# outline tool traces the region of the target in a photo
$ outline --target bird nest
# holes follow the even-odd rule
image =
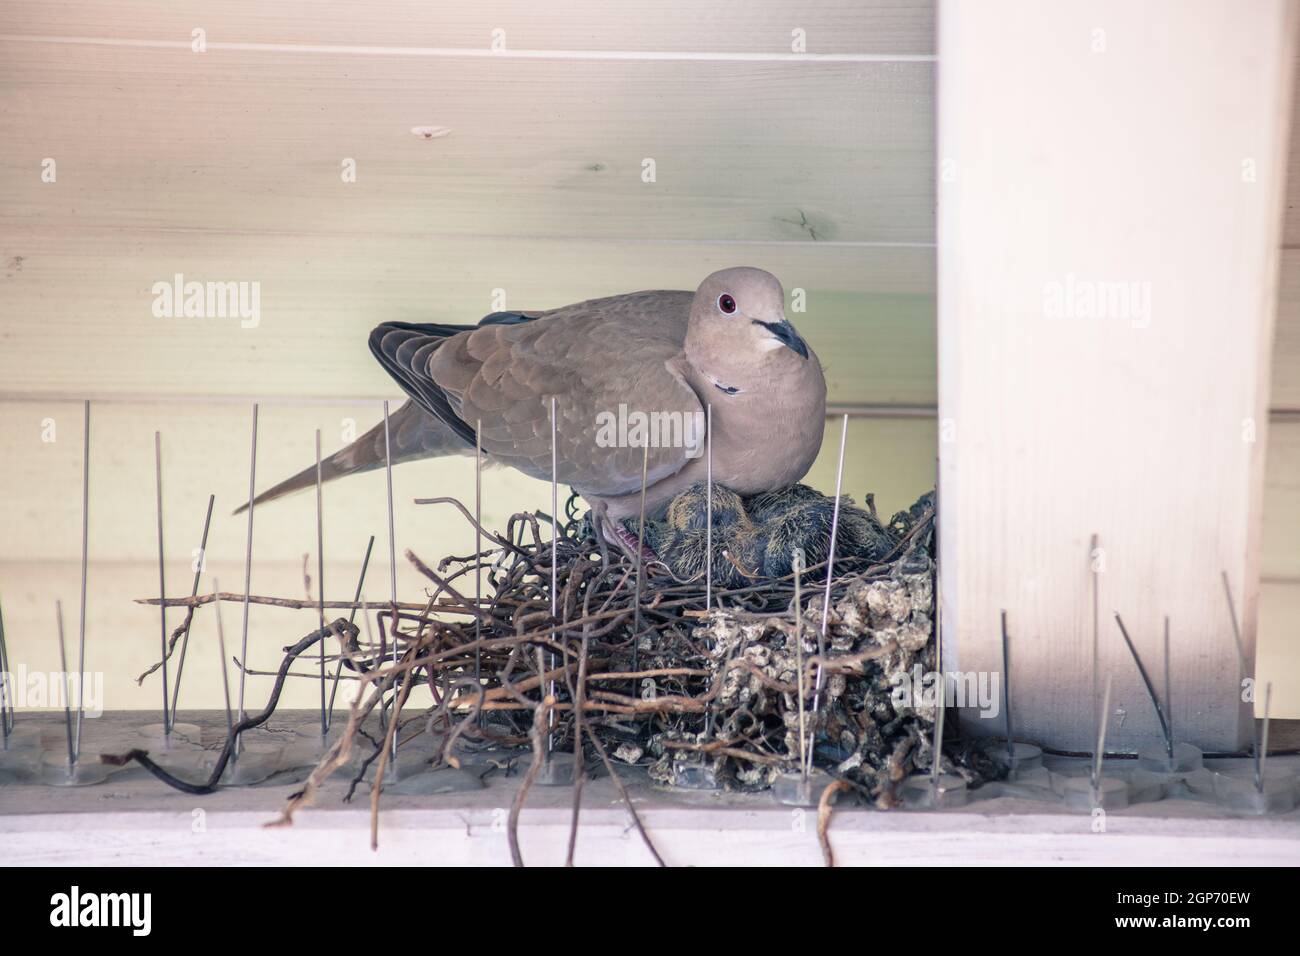
[[[763,790],[782,772],[797,769],[801,750],[848,789],[882,806],[895,804],[894,785],[910,772],[931,767],[934,706],[898,690],[901,683],[933,668],[934,495],[881,522],[869,495],[864,509],[845,497],[836,516],[833,499],[803,486],[746,500],[715,485],[712,529],[702,485],[675,498],[662,521],[626,523],[654,552],[628,553],[606,546],[572,496],[557,523],[540,513],[516,513],[500,534],[479,527],[486,547],[477,554],[445,557],[432,568],[410,550],[405,555],[430,582],[424,604],[367,605],[377,622],[378,640],[362,641],[358,627],[342,617],[287,648],[267,709],[235,726],[240,733],[269,719],[294,660],[321,641],[338,642],[337,658],[362,686],[344,729],[283,813],[287,823],[332,772],[350,764],[354,747],[365,752],[352,784],[382,778],[391,751],[427,733],[439,742],[431,764],[459,767],[477,753],[513,751],[528,760],[519,803],[551,753],[569,752],[580,770],[604,766],[618,785],[622,767],[642,766],[654,781],[671,786],[689,766],[704,767],[723,788]],[[198,793],[217,787],[230,741],[210,779],[199,786],[178,781],[138,750],[117,760],[136,759],[174,787]],[[980,771],[958,754],[943,757],[944,769],[975,779]],[[377,708],[388,717],[383,738],[360,732],[364,721]],[[412,715],[407,700],[417,686],[432,693],[433,706]],[[703,573],[710,536],[714,555],[712,580]],[[452,499],[437,500],[455,506],[473,526],[471,511]],[[829,575],[826,561],[833,532],[836,555]],[[478,573],[484,585],[481,600],[471,594]]]

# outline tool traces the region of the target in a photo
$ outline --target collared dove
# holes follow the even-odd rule
[[[713,481],[745,497],[790,486],[804,476],[818,454],[824,433],[826,387],[820,361],[784,316],[784,289],[774,276],[756,268],[737,267],[710,274],[695,291],[646,291],[590,300],[544,312],[494,312],[475,326],[385,322],[370,334],[370,350],[412,399],[389,418],[393,462],[474,452],[477,424],[485,457],[546,481],[551,478],[551,398],[557,406],[557,480],[577,490],[602,520],[614,521],[638,514],[644,462],[647,512],[657,514],[679,493],[706,478],[705,411],[711,403]],[[385,459],[383,423],[322,462],[325,480],[382,467]],[[314,466],[260,494],[257,503],[315,484]]]

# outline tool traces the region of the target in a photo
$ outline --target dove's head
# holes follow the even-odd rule
[[[775,276],[757,268],[737,267],[714,272],[700,284],[694,297],[685,345],[687,357],[697,368],[729,380],[740,377],[745,385],[754,382],[754,373],[777,374],[785,365],[794,370],[805,363],[816,361],[805,342],[786,318],[784,290]]]

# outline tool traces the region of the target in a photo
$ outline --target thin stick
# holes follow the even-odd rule
[[[224,630],[222,622],[220,602],[216,602],[214,609],[219,646],[219,651],[226,717],[228,730],[227,739],[233,734],[234,723],[231,705],[231,700],[224,635]],[[220,587],[215,577],[213,584],[214,588]]]
[[[390,559],[390,598],[392,606],[391,628],[392,646],[392,663],[395,667],[399,662],[397,625],[398,617],[395,548],[395,531],[392,480],[392,465],[389,414],[389,404],[386,399],[383,403],[386,480],[387,484],[387,507]],[[393,733],[391,737],[393,766],[396,770],[397,733]],[[394,702],[397,698],[396,685],[394,682]],[[397,715],[396,710],[392,718],[396,721]]]
[[[191,600],[197,596],[200,581],[206,560],[206,546],[214,504],[215,496],[210,493],[204,522],[197,564],[192,585]],[[192,609],[186,623],[178,663],[175,682],[173,687],[171,711],[173,726],[177,713],[179,693],[187,651],[193,612]]]
[[[1014,765],[1015,749],[1013,738],[1013,728],[1009,701],[1010,697],[1009,688],[1009,641],[1007,625],[1007,613],[1005,609],[1001,609],[1000,617],[1001,625],[1002,655],[1003,683],[1003,706],[1005,718],[1008,765]]]
[[[65,707],[65,722],[67,741],[67,748],[70,768],[75,767],[78,757],[78,747],[79,741],[74,739],[73,721],[71,711],[70,690],[68,684],[67,658],[64,634],[63,618],[61,601],[56,600],[56,611],[57,629],[62,675],[63,695]],[[78,682],[81,682],[79,674]]]
[[[1132,656],[1156,712],[1170,756],[1172,756],[1172,743],[1169,727],[1160,701],[1155,691],[1154,686],[1127,631],[1119,613],[1115,611],[1115,618],[1124,641]]]
[[[251,569],[253,542],[253,526],[256,472],[257,434],[259,406],[253,403],[249,482],[249,498],[247,512],[246,548],[244,574],[244,593],[238,702],[238,720],[241,724],[245,717],[245,676],[247,664],[247,644],[249,621],[249,595],[251,591]],[[242,735],[236,737],[232,756],[238,757],[242,744]]]
[[[315,469],[316,491],[316,513],[318,556],[318,577],[317,586],[319,601],[319,627],[323,630],[325,626],[323,509],[321,445],[321,432],[319,428],[315,432],[315,443],[316,465]],[[325,640],[318,643],[318,665],[319,679],[321,736],[325,737],[329,729],[326,687]]]
[[[159,588],[160,602],[166,599],[163,500],[161,452],[161,433],[155,430],[155,446],[158,553]],[[164,738],[169,740],[171,732],[168,685],[166,604],[160,603],[160,657],[162,677],[162,719]]]
[[[1262,794],[1264,790],[1264,781],[1265,763],[1267,752],[1271,712],[1271,704],[1272,682],[1266,683],[1265,702],[1262,732],[1259,745],[1255,751],[1255,784],[1258,792]]]
[[[842,420],[842,429],[837,468],[836,488],[827,561],[827,575],[822,618],[819,636],[819,656],[824,659],[827,653],[826,642],[833,581],[835,551],[837,537],[844,462],[849,416],[845,414]],[[819,707],[819,698],[823,680],[824,672],[819,663],[816,678],[813,708],[815,712]]]
[[[88,539],[89,463],[90,439],[90,400],[85,400],[84,407],[82,530],[79,639],[78,672],[78,701],[75,737],[75,752],[79,753],[84,708],[83,703],[85,663],[85,640],[87,609]]]
[[[375,538],[372,534],[369,538],[362,565],[353,602],[354,605],[349,616],[349,623],[354,623],[357,610],[356,605],[361,602],[362,591]],[[329,700],[328,713],[329,724],[332,724],[332,715],[343,663],[343,658],[341,655],[337,662]]]
[[[1109,715],[1109,706],[1111,691],[1111,675],[1107,674],[1098,729],[1098,735],[1092,771],[1092,785],[1094,793],[1094,802],[1096,802],[1101,780]]]

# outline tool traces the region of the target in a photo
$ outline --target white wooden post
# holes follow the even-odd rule
[[[1101,561],[1099,667],[1115,679],[1109,747],[1128,750],[1159,739],[1159,724],[1113,619],[1120,612],[1159,688],[1162,617],[1171,617],[1174,734],[1207,749],[1238,748],[1247,738],[1250,707],[1241,701],[1238,667],[1220,575],[1227,571],[1253,663],[1268,387],[1296,20],[1296,6],[1283,0],[1104,0],[946,0],[939,6],[939,217],[940,539],[946,670],[1000,672],[999,610],[1006,608],[1011,636],[1012,707],[1017,735],[1058,749],[1091,750],[1095,739],[1090,561]],[[962,724],[969,733],[1001,732],[1002,720],[981,720],[967,709]],[[1100,555],[1088,554],[1093,533],[1100,537]]]

